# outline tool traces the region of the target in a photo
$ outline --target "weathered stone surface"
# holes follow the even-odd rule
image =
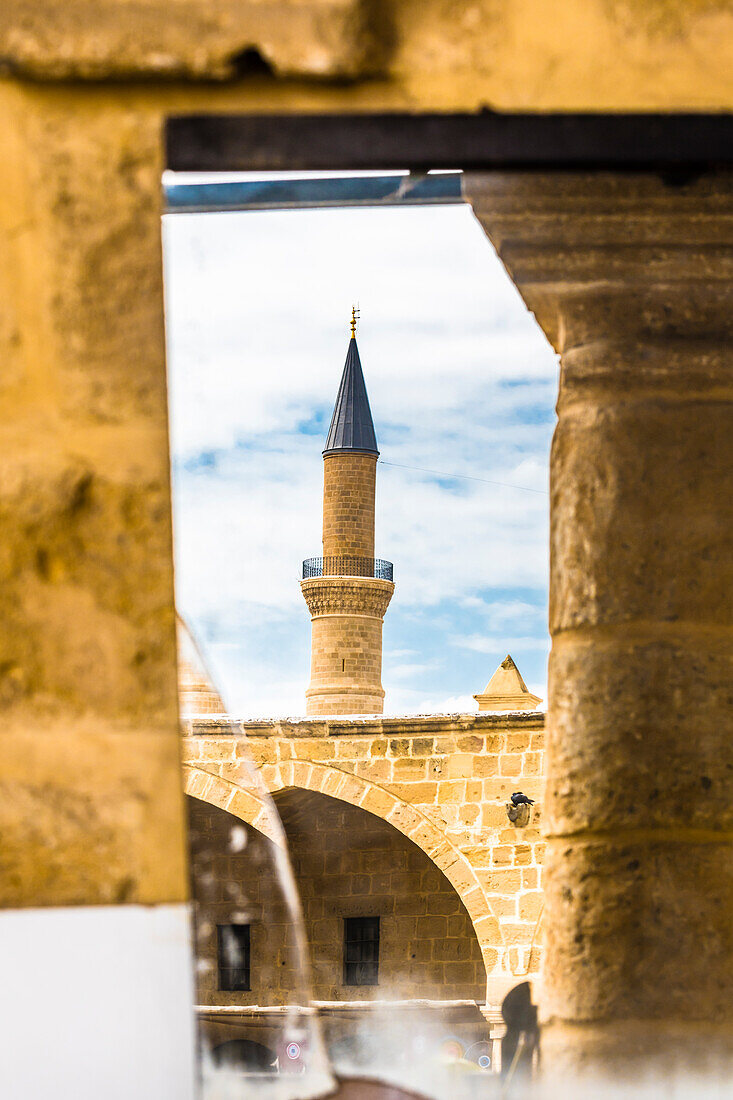
[[[340,77],[370,74],[380,67],[381,43],[358,0],[250,0],[244,4],[225,0],[202,3],[197,0],[175,0],[169,3],[120,3],[116,0],[22,3],[11,0],[4,6],[0,32],[5,63],[12,72],[44,79],[77,77],[93,79],[140,75],[162,78],[181,77],[225,80],[235,78],[239,72],[274,70],[280,76]]]
[[[159,210],[160,134],[154,115],[110,99],[90,112],[48,90],[22,91],[6,82],[1,89],[0,219],[4,253],[0,269],[2,324],[0,507],[3,535],[0,557],[0,697],[3,707],[1,898],[6,906],[178,901],[186,897],[183,820],[178,778],[177,706]]]
[[[138,731],[105,728],[91,718],[70,720],[46,716],[42,728],[4,728],[2,774],[0,781],[0,830],[3,840],[0,852],[1,908],[12,908],[106,904],[152,904],[182,895],[185,872],[180,793],[169,784],[169,774],[179,775],[179,748],[164,728]]]
[[[629,350],[632,333],[640,334],[633,363],[643,362],[646,342],[672,344],[684,334],[683,349],[694,339],[708,341],[712,332],[731,332],[730,283],[720,257],[728,257],[733,215],[730,205],[730,172],[710,172],[680,183],[650,172],[618,177],[610,173],[555,173],[551,175],[504,173],[466,174],[464,186],[479,219],[552,345],[563,354],[590,343],[601,351],[600,341],[622,341]]]
[[[560,637],[552,649],[551,668],[554,708],[551,748],[553,770],[547,793],[547,830],[553,834],[571,834],[584,830],[671,828],[700,829],[726,833],[733,828],[733,745],[721,733],[727,726],[733,702],[733,646],[718,635],[695,634],[691,637],[629,639],[623,650],[594,638]]]
[[[733,176],[712,171],[681,182],[648,175],[469,177],[466,182],[479,218],[562,360],[559,417],[551,458],[551,628],[553,633],[548,724],[548,833],[544,1015],[550,1022],[544,1055],[561,1072],[622,1066],[672,1073],[682,1060],[669,1047],[689,1020],[714,1023],[708,1048],[717,1059],[733,1059],[733,976],[730,913],[733,902],[730,739],[733,524],[729,476],[733,465],[733,390],[729,347],[733,309],[730,257],[733,246]],[[628,1041],[632,1023],[639,1023],[648,1045]]]
[[[546,906],[553,919],[546,926],[546,944],[553,968],[545,992],[545,1011],[549,1017],[575,1021],[663,1018],[723,1022],[728,1017],[730,984],[733,979],[733,928],[729,919],[733,903],[733,859],[729,843],[695,843],[683,837],[665,839],[660,832],[659,837],[579,841],[553,841],[548,852]]]
[[[601,0],[562,0],[548,21],[545,0],[478,0],[469,6],[445,0],[275,0],[180,0],[131,4],[122,0],[33,0],[7,0],[0,23],[0,51],[10,71],[43,79],[135,76],[227,79],[242,71],[271,68],[278,77],[363,78],[378,75],[404,106],[479,109],[487,104],[505,110],[614,110],[727,109],[733,102],[732,16],[726,0],[695,3],[659,0],[642,5],[608,4]],[[334,88],[330,108],[349,107],[351,88]],[[598,65],[598,43],[604,43],[603,66]],[[276,81],[268,94],[277,98]]]
[[[729,402],[658,397],[633,401],[627,390],[621,402],[572,406],[562,418],[553,441],[553,502],[552,557],[554,572],[550,614],[552,630],[560,631],[591,624],[619,624],[641,620],[672,624],[680,622],[725,626],[733,621],[733,511],[728,504],[733,451]]]

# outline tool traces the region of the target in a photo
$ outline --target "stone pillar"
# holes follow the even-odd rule
[[[141,1098],[193,1095],[192,991],[183,808],[180,782],[160,228],[160,116],[112,88],[24,87],[5,82],[0,89],[0,221],[4,251],[0,271],[0,517],[0,696],[3,714],[0,772],[0,934],[3,945],[3,1083],[6,1096],[93,1096],[110,1074],[114,1093]],[[39,1056],[38,998],[53,1025],[44,1029]]]
[[[623,1073],[730,1067],[733,1039],[733,743],[729,726],[733,676],[733,380],[731,346],[733,323],[733,200],[729,174],[667,180],[654,175],[568,174],[475,175],[465,182],[477,216],[562,361],[557,425],[551,457],[551,635],[547,815],[548,841],[543,1063],[558,1070],[605,1069]]]

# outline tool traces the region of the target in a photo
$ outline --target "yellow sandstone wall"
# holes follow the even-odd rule
[[[351,452],[324,456],[323,531],[323,557],[374,557],[376,456]]]
[[[40,80],[64,78],[186,80],[201,109],[213,109],[220,89],[193,84],[202,78],[223,83],[235,83],[235,97],[249,98],[255,109],[288,109],[286,92],[293,90],[292,109],[314,109],[328,99],[332,110],[388,106],[409,109],[442,108],[524,110],[624,110],[729,109],[733,103],[733,13],[727,0],[619,0],[561,0],[553,5],[550,19],[546,0],[476,0],[468,6],[439,0],[391,0],[371,5],[358,0],[286,0],[265,4],[251,0],[191,1],[185,4],[150,0],[131,17],[129,7],[118,0],[102,0],[92,5],[75,0],[6,0],[0,14],[0,49],[10,72]],[[256,51],[273,74],[236,81],[241,56],[248,49]],[[164,103],[167,89],[157,87],[154,97]]]
[[[733,11],[728,0],[561,0],[548,16],[547,0],[482,0],[463,6],[432,0],[368,4],[353,0],[302,0],[298,3],[204,2],[130,4],[8,0],[1,10],[0,191],[3,425],[2,694],[5,710],[2,798],[3,860],[0,888],[3,906],[178,902],[185,896],[183,814],[178,792],[175,661],[159,215],[165,117],[181,111],[530,110],[729,110],[733,104]],[[498,824],[490,842],[467,821],[441,830],[433,801],[420,810],[396,799],[396,759],[387,751],[372,762],[389,768],[383,786],[356,775],[356,760],[310,764],[293,756],[278,758],[279,782],[321,782],[357,799],[392,800],[391,814],[445,865],[448,878],[474,866],[482,897],[501,870],[490,856],[502,843]],[[605,1005],[636,1035],[657,1004],[636,997],[637,989],[670,1001],[658,971],[672,959],[682,911],[693,929],[714,910],[713,873],[671,900],[658,950],[649,952],[650,981],[618,966],[619,998],[608,996],[607,968],[596,967],[597,999],[578,1013],[578,1035]],[[574,513],[562,504],[585,483],[568,462],[552,467],[553,494],[557,497],[556,546],[569,532],[609,567],[610,584],[599,589],[626,608],[640,572],[614,571],[606,528],[587,522],[588,493]],[[592,684],[588,698],[569,677],[574,728],[590,730],[584,750],[607,729],[595,716],[595,687],[627,672],[606,643],[612,628],[595,613],[577,617],[576,628],[587,629],[587,654],[575,679]],[[698,965],[673,969],[677,1004],[662,1057],[674,1052],[692,1017],[688,978],[695,978],[694,1010],[717,1022],[731,1001],[722,982],[719,1002],[703,982],[719,968],[699,965],[698,946],[727,942],[720,936],[701,936],[686,956]],[[675,694],[673,674],[663,671],[653,681],[663,703],[674,697],[684,746],[708,743],[693,735],[697,693],[716,698],[703,674]],[[589,342],[610,364],[605,319],[623,333],[628,302],[648,302],[635,277],[618,313],[603,309],[589,321],[577,282],[570,283]],[[197,783],[214,798],[239,794],[216,769],[237,766],[236,745],[219,745],[216,738]],[[660,507],[644,501],[644,444],[631,458],[627,492],[644,533]],[[629,882],[629,942],[651,929],[648,878]],[[663,341],[688,329],[668,313],[647,340],[636,331],[629,347],[670,359]],[[558,873],[558,916],[568,894],[568,923],[556,925],[570,961],[583,907]],[[700,592],[697,555],[687,571],[676,558],[664,577],[670,591]],[[677,668],[700,667],[696,643],[708,628],[696,607]],[[571,553],[556,553],[553,594],[580,587]],[[717,799],[698,800],[712,820],[691,837],[718,844]],[[645,586],[641,624],[686,621],[650,604]],[[607,251],[585,268],[590,287],[607,286]],[[271,73],[243,78],[240,60],[247,49],[260,56]],[[463,808],[481,822],[497,803],[445,802],[457,819]],[[695,317],[699,311],[684,282],[664,292]],[[591,775],[608,778],[604,750],[585,752]],[[682,825],[669,822],[670,867],[676,870]],[[506,748],[474,755],[483,768],[517,755]],[[573,826],[566,841],[581,851],[592,822]],[[608,942],[601,903],[589,944]],[[635,386],[653,385],[653,369],[633,363]],[[604,450],[603,485],[619,485],[619,476]],[[664,713],[645,683],[632,698]],[[642,233],[628,217],[617,219],[623,240]],[[637,270],[663,281],[659,265],[645,257]],[[563,333],[568,315],[545,293]],[[468,911],[477,912],[477,887],[465,887]],[[668,448],[646,463],[668,471]],[[661,1048],[653,1024],[643,1046]],[[690,805],[664,793],[659,806]],[[496,933],[487,923],[478,936],[487,945]],[[654,596],[661,608],[668,591],[658,582]],[[624,693],[611,693],[609,706],[623,707]],[[669,421],[668,437],[679,439],[683,429]],[[555,209],[547,224],[567,225]],[[691,452],[692,487],[699,454]],[[721,267],[705,256],[705,271]]]
[[[540,835],[544,756],[544,714],[533,712],[521,714],[483,714],[405,718],[321,719],[250,723],[238,728],[207,718],[186,722],[183,745],[186,789],[197,797],[248,818],[256,807],[249,795],[247,758],[254,758],[263,781],[273,793],[295,787],[324,793],[384,818],[423,850],[457,890],[470,916],[480,944],[487,973],[487,1000],[494,1005],[523,976],[539,974],[544,844]],[[513,791],[520,789],[537,801],[530,824],[523,829],[512,825],[506,815],[506,802]]]
[[[178,780],[178,724],[159,197],[162,156],[158,129],[150,112],[81,97],[61,88],[25,88],[0,80],[0,362],[1,516],[0,591],[0,697],[4,718],[0,794],[1,865],[0,907],[178,903],[186,898],[185,838]]]
[[[482,956],[471,921],[455,890],[426,854],[388,823],[351,805],[312,792],[297,792],[296,814],[282,809],[291,860],[302,903],[313,968],[313,990],[316,1000],[357,1000],[419,998],[484,1000],[485,978]],[[247,825],[247,843],[237,852],[232,851],[231,830],[242,823],[227,812],[190,798],[193,884],[198,936],[198,1004],[291,1004],[295,993],[293,938],[284,910],[268,883],[267,866],[273,867],[270,841]],[[379,974],[377,986],[353,986],[343,984],[343,921],[346,916],[380,916]],[[227,992],[217,989],[216,924],[251,917],[251,991]]]
[[[0,167],[5,319],[3,326],[4,528],[9,549],[4,575],[2,690],[12,709],[3,768],[9,860],[3,891],[4,904],[50,904],[110,900],[176,900],[183,896],[183,832],[175,788],[175,668],[160,232],[164,121],[168,115],[189,111],[329,111],[459,109],[729,109],[733,103],[733,13],[727,0],[659,0],[611,5],[605,0],[563,0],[548,19],[546,0],[482,0],[463,9],[434,0],[368,5],[342,0],[276,4],[238,3],[170,5],[157,0],[135,10],[111,0],[94,5],[10,0],[0,12],[0,49],[7,74],[0,85],[3,159]],[[245,49],[259,51],[272,73],[239,78],[237,60]],[[92,821],[108,857],[91,859],[79,839]],[[45,752],[36,751],[35,729],[45,729]],[[38,874],[41,850],[54,866]],[[90,807],[81,827],[77,810]]]

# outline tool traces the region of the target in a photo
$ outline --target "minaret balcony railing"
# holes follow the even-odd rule
[[[303,561],[302,576],[303,580],[325,576],[365,577],[393,581],[393,563],[386,560],[362,557],[347,557],[330,556],[310,558]]]

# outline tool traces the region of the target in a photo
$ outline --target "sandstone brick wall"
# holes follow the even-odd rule
[[[248,780],[245,759],[253,757],[265,784],[273,792],[294,788],[317,791],[368,810],[398,828],[428,855],[458,892],[472,920],[483,955],[487,976],[487,1000],[493,1005],[521,978],[539,974],[541,956],[542,866],[545,848],[540,833],[544,755],[544,714],[532,713],[425,716],[404,718],[311,719],[225,724],[208,718],[186,723],[184,746],[188,789],[207,802],[234,808]],[[509,824],[505,808],[508,797],[518,788],[536,800],[531,823],[523,829]]]
[[[483,1000],[485,989],[483,959],[471,921],[454,888],[427,855],[392,826],[371,814],[325,795],[291,790],[277,796],[302,905],[312,961],[314,995],[319,1001],[421,998]],[[232,815],[190,798],[193,882],[197,916],[199,971],[198,1004],[278,1004],[291,1000],[296,991],[292,934],[282,905],[268,880],[268,867],[273,867],[270,841],[248,826],[247,844],[234,854],[230,847],[231,828],[240,824]],[[217,989],[216,926],[247,914],[251,917],[251,992],[229,993]],[[344,917],[380,916],[379,974],[377,986],[345,986],[343,979]]]
[[[376,456],[349,452],[324,457],[323,536],[323,556],[374,557]]]

